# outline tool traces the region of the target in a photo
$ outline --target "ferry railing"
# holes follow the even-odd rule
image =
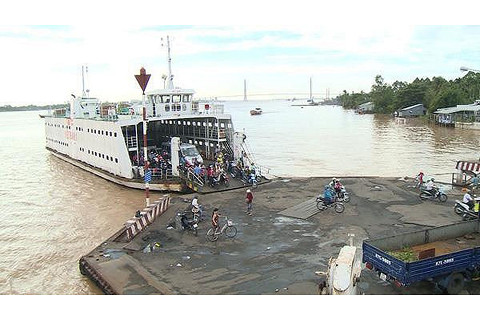
[[[187,179],[195,184],[199,185],[197,186],[203,186],[204,184],[203,178],[196,174],[192,168],[189,168],[187,171]]]
[[[125,138],[126,142],[128,148],[136,148],[137,146],[137,138],[133,136]]]
[[[156,168],[151,168],[152,172],[152,180],[169,180],[173,178],[172,169],[170,168],[166,169]]]

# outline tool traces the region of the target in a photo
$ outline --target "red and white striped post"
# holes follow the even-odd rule
[[[145,101],[145,90],[151,75],[146,73],[146,69],[142,67],[139,75],[135,75],[135,77],[142,90],[143,124],[143,134],[144,156],[144,167],[145,185],[146,205],[148,208],[149,204],[149,177],[151,180],[151,175],[147,174],[149,167],[148,157],[147,150],[147,115]]]

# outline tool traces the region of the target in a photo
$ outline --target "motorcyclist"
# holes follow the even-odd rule
[[[343,186],[339,180],[337,179],[334,186],[334,189],[337,195],[340,195],[342,190]]]
[[[324,197],[323,197],[325,205],[329,205],[329,204],[333,203],[334,199],[333,189],[329,186],[331,185],[325,185],[324,190]]]
[[[334,189],[335,187],[335,185],[338,179],[334,177],[329,184],[330,188]]]
[[[434,183],[435,179],[434,178],[430,178],[427,182],[425,186],[426,187],[426,191],[432,195],[433,196],[435,196],[437,192],[437,189]]]
[[[474,206],[474,200],[471,194],[472,194],[472,191],[467,191],[464,196],[462,202],[468,205],[470,210],[472,210]]]
[[[198,203],[198,196],[194,196],[191,203],[192,207],[192,214],[199,213],[199,217],[202,218],[203,216],[203,210],[202,206]]]

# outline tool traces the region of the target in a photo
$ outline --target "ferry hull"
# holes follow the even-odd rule
[[[127,187],[136,189],[145,190],[145,183],[143,182],[134,181],[119,177],[106,172],[105,172],[62,154],[55,151],[55,150],[47,148],[54,156],[69,163],[86,171],[94,174],[102,178],[117,184]],[[182,182],[171,181],[173,182],[153,183],[149,183],[149,191],[174,192],[183,192],[188,191],[186,187]]]

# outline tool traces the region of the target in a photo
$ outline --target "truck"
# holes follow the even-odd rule
[[[437,227],[433,227],[418,231],[373,239],[364,240],[362,244],[362,260],[366,268],[377,273],[381,279],[399,286],[407,286],[420,281],[432,281],[443,293],[458,294],[463,290],[465,281],[476,280],[480,271],[480,247],[479,220],[473,220]]]

